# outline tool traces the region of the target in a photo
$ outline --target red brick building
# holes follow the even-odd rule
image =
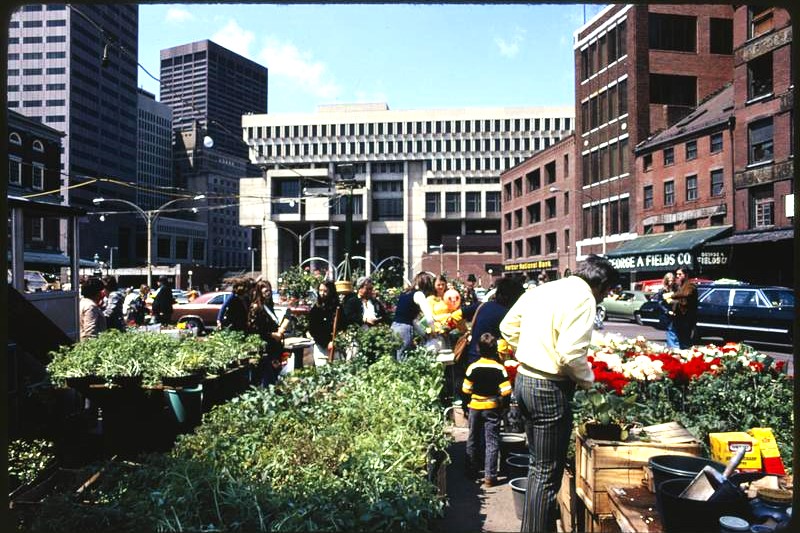
[[[575,33],[576,117],[576,175],[578,179],[574,196],[577,235],[576,250],[579,262],[588,253],[608,253],[624,242],[634,238],[642,215],[639,211],[641,188],[636,182],[633,148],[653,134],[684,118],[705,98],[730,81],[733,62],[733,9],[730,5],[610,5]]]
[[[502,242],[503,274],[510,275],[520,274],[534,280],[540,271],[546,271],[550,279],[561,277],[566,269],[575,269],[574,241],[575,237],[573,226],[574,213],[575,153],[575,136],[571,135],[501,174],[502,206]]]

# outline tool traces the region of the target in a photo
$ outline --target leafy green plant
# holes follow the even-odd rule
[[[634,421],[635,410],[639,405],[636,401],[637,397],[635,394],[624,396],[620,396],[606,390],[601,386],[596,384],[591,389],[575,391],[573,402],[573,408],[576,417],[584,422],[592,422],[602,424],[616,424],[624,426]]]
[[[370,364],[385,354],[394,354],[402,345],[402,340],[390,327],[383,324],[379,324],[373,327],[365,328],[355,325],[348,328],[335,338],[335,348],[343,353],[352,354],[358,360]]]
[[[315,275],[310,269],[297,266],[293,266],[279,275],[279,285],[278,289],[281,295],[287,297],[303,301],[307,298],[308,290],[315,290],[323,280],[325,276],[319,275]]]
[[[29,484],[55,463],[55,452],[53,443],[42,439],[32,440],[14,440],[9,443],[8,452],[8,463],[9,489],[13,491],[17,487]]]

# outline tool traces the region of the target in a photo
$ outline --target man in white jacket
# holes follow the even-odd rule
[[[617,283],[618,273],[606,259],[591,254],[572,276],[541,285],[524,293],[506,315],[500,325],[501,334],[515,350],[519,365],[514,387],[514,394],[525,424],[531,458],[527,495],[521,531],[526,532],[556,531],[558,512],[556,496],[560,488],[572,426],[572,411],[570,405],[576,385],[587,389],[594,381],[593,373],[586,357],[594,323],[596,306]]]

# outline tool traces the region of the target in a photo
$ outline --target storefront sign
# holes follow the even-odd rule
[[[728,252],[720,250],[718,251],[704,251],[700,252],[697,258],[698,265],[706,266],[711,266],[726,265],[729,259]]]
[[[693,256],[691,252],[674,252],[670,253],[637,254],[619,257],[610,257],[609,260],[616,269],[620,271],[647,270],[671,270],[683,266],[691,268],[693,265]]]
[[[536,261],[531,261],[509,264],[505,264],[503,268],[503,272],[519,272],[533,270],[547,270],[559,267],[558,266],[558,260],[538,260]]]

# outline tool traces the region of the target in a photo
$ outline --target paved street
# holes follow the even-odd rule
[[[641,326],[634,323],[622,320],[612,319],[607,319],[604,325],[605,329],[600,332],[613,332],[631,338],[641,335],[650,341],[661,343],[665,343],[665,331],[661,330],[645,325]],[[747,343],[765,354],[770,356],[779,361],[786,361],[788,366],[788,372],[793,375],[793,347],[789,345],[772,344],[766,343],[747,342]],[[714,338],[706,338],[703,342],[712,343],[720,343],[722,339]]]

